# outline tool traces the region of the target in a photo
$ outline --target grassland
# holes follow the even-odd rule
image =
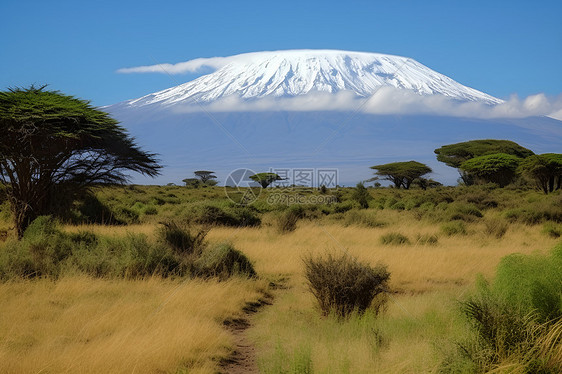
[[[132,186],[99,188],[94,202],[77,204],[74,212],[64,220],[63,231],[68,233],[91,232],[102,238],[121,238],[133,234],[145,235],[147,242],[156,242],[159,221],[174,220],[211,228],[206,239],[211,243],[229,242],[251,260],[260,278],[233,277],[225,281],[187,276],[162,277],[158,274],[133,277],[108,275],[94,276],[70,267],[59,275],[5,280],[0,284],[0,371],[17,373],[42,372],[169,372],[214,373],[233,348],[233,338],[221,323],[241,315],[244,304],[259,299],[265,293],[272,293],[276,301],[256,315],[247,334],[256,347],[260,371],[266,373],[406,373],[437,372],[457,342],[470,334],[458,307],[458,301],[473,290],[478,273],[491,280],[501,259],[512,253],[546,253],[560,241],[557,233],[562,222],[562,195],[545,196],[535,192],[484,187],[402,191],[370,188],[369,209],[358,209],[349,189],[328,192],[338,197],[339,203],[327,205],[288,206],[267,204],[269,191],[250,207],[240,208],[228,201],[222,188],[188,189],[180,187],[150,187]],[[346,253],[372,264],[385,263],[392,276],[385,310],[378,316],[372,311],[343,320],[321,316],[303,276],[302,256],[329,252]],[[281,231],[283,215],[292,210],[298,219],[295,231]],[[10,226],[5,203],[1,212],[5,230]],[[384,239],[398,234],[408,239],[402,242]],[[268,286],[271,281],[284,286],[274,290]],[[300,191],[305,196],[319,192]]]

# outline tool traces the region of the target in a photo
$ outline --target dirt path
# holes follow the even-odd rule
[[[249,374],[260,373],[257,365],[255,348],[247,337],[246,331],[251,325],[251,317],[265,306],[272,305],[273,301],[273,297],[270,293],[266,294],[256,302],[248,303],[243,309],[244,313],[243,317],[235,319],[230,319],[223,322],[234,338],[235,344],[235,348],[230,357],[221,362],[221,373],[228,374]],[[276,284],[272,283],[269,290],[285,289],[284,284]]]

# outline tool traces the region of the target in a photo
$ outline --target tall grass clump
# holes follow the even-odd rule
[[[225,243],[221,243],[204,250],[200,257],[195,261],[195,265],[197,273],[202,276],[217,277],[220,279],[225,279],[235,275],[238,275],[250,278],[255,277],[256,273],[252,264],[248,258],[241,252],[234,248],[231,244]]]
[[[161,223],[162,227],[158,231],[158,235],[161,240],[173,248],[178,254],[189,255],[193,254],[198,255],[200,254],[205,246],[205,238],[208,232],[208,229],[192,230],[187,226],[183,226],[175,222],[171,221]]]
[[[381,244],[388,245],[399,245],[410,244],[410,240],[404,235],[400,233],[394,232],[393,232],[382,235],[380,239]]]
[[[298,221],[301,217],[298,210],[289,208],[285,211],[278,214],[275,221],[277,230],[279,233],[284,234],[295,231],[296,230]]]
[[[471,328],[471,335],[466,341],[458,343],[459,349],[453,358],[449,357],[443,367],[443,372],[458,372],[460,368],[470,368],[470,372],[482,373],[487,372],[542,373],[562,373],[562,246],[557,246],[550,255],[511,255],[504,258],[499,264],[495,280],[490,284],[481,279],[474,294],[461,302],[461,309]]]
[[[323,315],[333,313],[339,317],[346,317],[355,311],[361,314],[370,306],[376,296],[387,290],[390,275],[385,266],[380,264],[375,267],[362,263],[348,255],[336,256],[328,253],[325,257],[314,257],[308,256],[303,258],[305,269],[305,274],[310,290],[316,299]]]
[[[490,236],[493,236],[498,239],[502,238],[504,236],[508,229],[508,224],[504,221],[500,219],[489,219],[484,222],[485,228],[485,233]]]
[[[459,221],[453,221],[446,223],[442,224],[440,228],[443,233],[448,236],[459,235],[466,235],[467,231],[465,226],[463,222]]]

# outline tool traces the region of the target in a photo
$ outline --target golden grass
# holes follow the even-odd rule
[[[192,373],[216,373],[218,358],[227,356],[231,350],[232,338],[222,326],[222,320],[238,315],[246,302],[258,299],[264,286],[263,282],[235,279],[222,283],[191,280],[186,282],[162,280],[157,278],[136,281],[118,280],[113,281],[78,277],[73,277],[54,282],[43,280],[0,284],[0,373],[139,373],[174,372],[182,367]]]
[[[218,228],[211,230],[208,237],[215,241],[230,241],[251,258],[259,274],[284,274],[301,277],[303,268],[302,257],[305,253],[323,253],[328,250],[335,251],[345,251],[362,260],[373,264],[380,262],[387,264],[391,275],[391,285],[396,291],[415,292],[422,292],[445,288],[455,288],[460,285],[472,283],[479,272],[488,277],[492,275],[501,258],[512,253],[530,253],[536,251],[546,251],[555,244],[556,240],[541,234],[539,227],[512,224],[503,238],[499,239],[486,234],[483,224],[468,224],[469,234],[449,237],[440,234],[438,225],[408,219],[404,219],[382,228],[345,227],[334,223],[299,222],[299,227],[295,232],[283,235],[278,233],[274,228],[242,228],[238,229]],[[384,245],[380,243],[380,236],[390,232],[398,232],[410,238],[412,245]],[[438,234],[438,245],[423,245],[416,243],[417,234]]]
[[[500,259],[510,253],[526,253],[549,250],[557,241],[540,233],[540,227],[512,224],[501,240],[487,233],[483,223],[467,224],[468,235],[446,236],[440,233],[438,224],[418,220],[412,215],[391,211],[377,212],[377,219],[388,224],[382,228],[346,227],[338,221],[299,222],[297,231],[283,235],[265,222],[262,228],[213,228],[207,237],[211,242],[229,241],[251,259],[258,273],[266,279],[288,278],[289,290],[279,291],[274,305],[258,314],[249,334],[257,349],[263,372],[275,372],[274,361],[288,362],[299,354],[309,357],[316,373],[368,373],[372,372],[411,373],[434,371],[439,363],[438,346],[465,333],[455,308],[455,299],[471,287],[477,273],[491,277]],[[158,279],[134,281],[117,280],[113,281],[76,277],[63,279],[55,283],[45,280],[0,284],[0,372],[22,373],[27,372],[175,372],[179,368],[194,373],[215,372],[218,357],[228,355],[233,338],[221,325],[222,321],[239,313],[245,302],[258,298],[267,281],[232,280],[222,283],[195,281],[181,282]],[[390,295],[387,312],[376,318],[368,315],[341,323],[331,318],[321,318],[304,280],[302,258],[305,253],[322,253],[328,250],[348,252],[363,261],[386,263],[391,274],[391,287],[396,293]],[[153,236],[157,225],[144,224],[118,227],[84,225],[66,227],[70,231],[91,230],[98,234],[117,236],[132,232]],[[390,232],[398,232],[408,237],[413,244],[389,246],[380,243],[380,237]],[[415,240],[421,234],[438,235],[437,245],[421,245]]]
[[[209,236],[213,241],[228,240],[241,249],[253,260],[258,274],[284,275],[290,277],[289,290],[280,294],[273,306],[261,313],[250,333],[260,352],[260,366],[264,373],[274,373],[283,370],[299,372],[298,360],[308,357],[315,373],[415,373],[436,371],[442,357],[440,350],[452,346],[452,342],[467,333],[455,302],[472,286],[478,273],[491,278],[501,257],[515,252],[526,253],[549,250],[557,241],[541,234],[539,226],[512,225],[502,239],[487,234],[483,223],[467,224],[468,234],[448,237],[439,233],[439,225],[404,217],[398,220],[395,212],[390,212],[381,218],[390,224],[383,228],[345,227],[336,223],[319,223],[303,221],[295,232],[281,235],[274,228],[214,229]],[[346,251],[364,261],[386,263],[391,274],[391,287],[397,293],[390,295],[386,312],[378,317],[353,318],[344,323],[321,317],[303,276],[302,253],[322,253],[327,250]],[[380,243],[380,236],[390,232],[398,232],[409,237],[413,244],[407,245],[387,246]],[[417,234],[435,234],[439,237],[437,245],[421,245],[416,243]],[[289,363],[287,367],[281,367],[282,363]]]

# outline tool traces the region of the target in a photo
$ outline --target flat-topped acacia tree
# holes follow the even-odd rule
[[[521,158],[525,158],[534,154],[531,150],[527,149],[512,141],[507,140],[485,139],[473,140],[443,146],[434,150],[438,161],[442,162],[451,167],[457,168],[464,183],[468,185],[473,183],[473,176],[468,171],[461,168],[461,164],[475,157],[497,154],[505,154],[515,156]]]
[[[16,88],[0,92],[0,183],[5,184],[17,234],[20,239],[26,228],[36,217],[53,213],[55,205],[60,205],[62,200],[71,200],[90,186],[100,184],[125,183],[128,178],[125,172],[132,171],[153,177],[159,174],[160,167],[154,154],[142,151],[117,121],[104,112],[96,109],[86,101],[54,91],[47,91],[44,86],[39,88],[33,87],[27,88]]]
[[[416,161],[407,161],[403,162],[397,162],[372,166],[371,169],[376,170],[375,174],[383,179],[390,181],[394,184],[395,188],[403,187],[405,189],[409,189],[413,181],[418,179],[427,174],[432,172],[432,169],[426,165]]]
[[[258,173],[254,175],[251,175],[249,178],[256,182],[260,184],[262,188],[266,188],[272,183],[276,181],[283,180],[278,174],[269,172],[265,172],[261,173]]]
[[[217,178],[216,175],[213,174],[216,172],[212,171],[200,170],[194,172],[194,175],[200,179],[203,184],[207,183],[207,182]]]

